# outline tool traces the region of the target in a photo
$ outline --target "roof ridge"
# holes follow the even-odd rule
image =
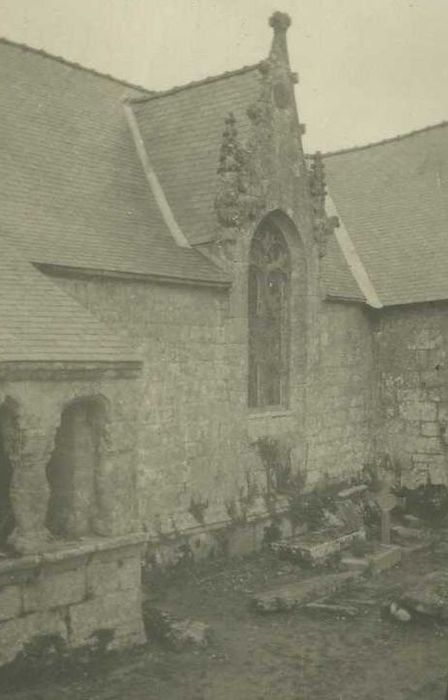
[[[226,71],[220,74],[193,81],[161,91],[150,92],[150,94],[139,97],[130,98],[126,101],[133,103],[146,102],[158,98],[172,95],[184,90],[196,87],[232,77],[236,75],[242,74],[259,68],[263,61],[259,61],[259,62],[241,67],[241,68],[229,71]]]
[[[323,153],[323,157],[325,158],[368,149],[378,146],[396,142],[432,130],[448,126],[448,121],[445,120],[438,123],[426,126],[403,134],[399,134],[393,137],[389,137],[375,142],[371,142],[363,145],[349,147]]]
[[[140,85],[134,84],[130,82],[100,71],[90,67],[85,66],[79,63],[51,53],[43,49],[36,48],[24,43],[9,39],[9,38],[0,36],[0,43],[4,43],[41,56],[76,69],[82,70],[96,76],[107,79],[133,89],[139,90],[145,92],[148,96],[152,94],[152,91]]]

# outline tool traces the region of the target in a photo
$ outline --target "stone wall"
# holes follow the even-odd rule
[[[140,515],[142,523],[153,535],[202,530],[202,526],[215,526],[229,522],[229,510],[251,491],[252,499],[249,510],[262,516],[266,511],[263,493],[266,489],[265,469],[252,445],[259,438],[269,436],[285,442],[292,448],[292,468],[309,470],[310,484],[327,474],[334,478],[358,473],[368,458],[372,363],[370,321],[359,305],[322,302],[314,312],[313,349],[307,362],[306,288],[296,273],[292,321],[291,395],[289,407],[261,411],[247,408],[247,325],[245,269],[242,265],[231,294],[210,289],[99,279],[58,279],[59,283],[101,319],[118,329],[124,328],[142,344],[145,359],[139,427],[138,460]]]
[[[98,317],[119,331],[125,331],[140,343],[145,360],[141,383],[141,400],[138,421],[138,468],[140,517],[146,528],[154,534],[198,526],[198,520],[188,512],[193,503],[208,503],[204,515],[208,522],[223,522],[228,518],[225,504],[245,482],[245,471],[254,460],[253,450],[249,448],[244,419],[246,412],[246,351],[242,346],[241,333],[247,333],[244,324],[230,317],[227,292],[198,287],[101,279],[57,279],[60,284]]]
[[[223,114],[222,139],[214,193],[216,225],[212,240],[201,249],[228,270],[233,285],[227,290],[183,284],[158,284],[154,281],[82,275],[65,277],[55,272],[54,280],[99,318],[118,331],[124,331],[142,345],[144,360],[138,428],[138,467],[140,520],[153,537],[244,521],[249,517],[266,515],[266,470],[253,444],[261,438],[272,438],[290,450],[292,471],[308,470],[314,482],[327,471],[331,477],[360,470],[369,448],[370,393],[371,359],[369,325],[359,307],[323,303],[320,285],[320,260],[334,223],[325,218],[325,186],[321,159],[316,158],[309,173],[300,138],[304,130],[297,113],[294,91],[297,76],[290,70],[285,35],[291,20],[285,15],[276,12],[271,19],[274,35],[270,58],[259,66],[260,93],[237,120],[232,114]],[[272,222],[281,230],[290,251],[291,269],[289,304],[290,327],[289,390],[281,406],[248,410],[248,270],[252,238],[262,222]]]
[[[358,304],[327,302],[322,305],[318,318],[319,338],[318,354],[308,381],[307,404],[307,436],[308,442],[307,465],[310,483],[317,482],[325,475],[335,479],[359,475],[364,465],[371,459],[373,447],[372,435],[375,377],[372,325],[369,313],[366,308]]]
[[[448,483],[448,458],[446,432],[448,421],[448,368],[447,364],[448,330],[447,306],[443,302],[407,307],[399,307],[383,310],[378,317],[375,335],[378,355],[379,383],[377,426],[377,453],[389,455],[401,470],[404,484],[410,487],[426,482],[428,475],[434,483]]]
[[[75,546],[60,547],[55,551],[0,562],[0,666],[13,662],[23,650],[32,646],[35,652],[45,653],[45,644],[51,636],[61,650],[74,650],[84,647],[92,649],[103,643],[103,650],[122,648],[144,643],[146,639],[142,620],[141,599],[141,558],[142,536],[125,536],[120,538],[95,540]]]

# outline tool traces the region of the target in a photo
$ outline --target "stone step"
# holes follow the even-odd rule
[[[381,544],[375,552],[367,556],[370,570],[377,572],[385,571],[397,565],[401,562],[402,554],[402,548],[395,545],[383,545]]]
[[[352,606],[341,604],[319,603],[309,603],[304,606],[307,611],[324,614],[330,614],[335,615],[341,617],[353,617],[359,614],[359,610]]]
[[[368,570],[376,573],[387,570],[400,563],[402,556],[402,547],[394,545],[382,545],[378,545],[373,553],[369,553],[362,557],[347,556],[342,558],[341,563],[343,566],[350,570],[362,572]]]
[[[341,560],[341,564],[346,568],[354,571],[363,572],[367,570],[369,566],[369,562],[367,557],[344,556]]]
[[[363,528],[350,532],[346,532],[339,534],[323,532],[289,540],[272,543],[271,548],[273,551],[284,557],[294,561],[312,566],[322,565],[345,549],[349,548],[352,543],[356,541],[365,540],[366,536],[365,530]]]
[[[425,576],[412,588],[406,591],[399,600],[399,604],[409,611],[422,615],[434,618],[444,623],[448,623],[448,569],[446,570],[437,570]]]
[[[337,495],[338,498],[343,500],[348,499],[355,499],[360,497],[364,495],[368,490],[368,486],[365,484],[360,484],[355,486],[350,487],[339,492]]]
[[[266,613],[293,610],[301,607],[308,603],[315,602],[345,589],[360,577],[358,572],[346,572],[317,576],[285,585],[256,594],[251,601],[251,605],[259,612]]]
[[[405,526],[396,524],[391,526],[391,534],[402,540],[412,541],[413,540],[423,540],[428,536],[426,531],[421,528]]]
[[[410,527],[412,527],[420,529],[424,529],[425,525],[424,521],[420,518],[414,515],[410,514],[405,514],[404,513],[403,518]]]

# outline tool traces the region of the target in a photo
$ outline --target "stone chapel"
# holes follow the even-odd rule
[[[295,94],[298,79],[289,63],[286,37],[291,18],[277,11],[270,19],[273,35],[270,53],[261,63],[162,92],[152,92],[7,40],[0,41],[0,551],[0,664],[10,662],[37,634],[58,634],[71,648],[89,644],[99,630],[110,629],[115,647],[138,643],[144,638],[140,608],[140,560],[150,545],[162,561],[172,543],[187,540],[198,554],[211,552],[231,523],[230,551],[250,551],[258,546],[270,514],[268,498],[286,475],[304,474],[309,489],[323,480],[355,480],[366,466],[385,459],[400,470],[401,483],[412,487],[430,478],[435,484],[448,482],[448,274],[448,125],[442,124],[382,142],[328,154],[306,154]],[[271,446],[279,471],[268,474],[260,445]],[[277,511],[282,512],[282,490],[278,488]]]

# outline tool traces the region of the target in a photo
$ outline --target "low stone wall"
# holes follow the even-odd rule
[[[288,512],[288,505],[286,497],[277,497],[275,517],[264,508],[255,508],[242,520],[236,521],[229,518],[223,519],[218,522],[190,525],[184,522],[179,530],[170,529],[167,521],[165,529],[158,535],[149,535],[146,553],[146,567],[149,583],[151,580],[151,571],[155,566],[165,571],[179,564],[182,559],[197,562],[218,557],[244,557],[260,550],[270,539],[270,531],[274,530],[276,537],[288,538],[304,531],[303,526],[293,527]]]
[[[49,635],[55,636],[69,649],[93,646],[102,638],[107,640],[107,649],[123,648],[144,643],[146,639],[142,620],[141,599],[141,555],[145,536],[139,534],[110,539],[91,539],[40,554],[0,561],[0,666],[13,662],[26,646]]]

